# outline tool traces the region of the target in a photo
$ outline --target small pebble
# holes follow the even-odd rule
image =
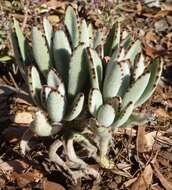
[[[167,31],[169,27],[167,21],[164,19],[162,19],[156,22],[155,23],[155,28],[156,32],[163,32]]]

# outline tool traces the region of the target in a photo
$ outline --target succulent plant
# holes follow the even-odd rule
[[[139,122],[145,122],[146,117],[143,114],[135,113],[137,107],[141,106],[153,93],[161,76],[162,68],[162,61],[155,60],[145,68],[145,59],[142,52],[141,43],[139,39],[129,46],[129,37],[128,37],[120,43],[120,29],[114,25],[107,38],[103,52],[104,56],[108,56],[109,61],[105,66],[102,60],[94,49],[87,47],[87,52],[89,59],[89,70],[92,87],[88,96],[88,106],[90,114],[94,117],[90,119],[90,127],[99,137],[99,149],[100,154],[99,161],[106,168],[113,167],[112,163],[108,162],[106,155],[109,148],[109,144],[113,134],[117,128],[122,127],[131,126],[134,124],[142,124]]]
[[[94,31],[91,24],[87,25],[86,21],[77,17],[73,8],[69,6],[66,11],[64,19],[64,30],[55,31],[46,18],[43,21],[45,35],[36,27],[32,27],[32,48],[21,31],[18,21],[14,20],[14,24],[15,32],[12,37],[15,55],[22,75],[25,81],[28,85],[29,92],[34,102],[40,109],[36,114],[34,119],[30,126],[29,130],[25,133],[21,142],[21,147],[23,154],[28,148],[28,142],[35,133],[40,136],[50,136],[60,132],[62,142],[59,138],[51,145],[49,153],[50,159],[65,170],[76,181],[78,177],[91,174],[98,178],[98,172],[88,166],[76,153],[73,142],[77,142],[88,151],[88,156],[94,157],[103,167],[112,168],[113,164],[107,158],[108,147],[112,139],[112,135],[117,128],[135,124],[139,121],[144,121],[144,116],[137,113],[133,112],[135,108],[143,104],[152,94],[160,78],[162,67],[162,63],[155,60],[146,68],[145,68],[141,45],[139,39],[132,45],[130,36],[121,41],[120,28],[120,24],[114,24],[107,37],[104,44],[102,38],[103,34],[98,31]],[[68,160],[72,165],[67,165],[56,152],[63,145]],[[90,114],[80,114],[84,109],[84,103],[88,98],[88,109]],[[71,168],[80,169],[77,171],[70,170]],[[89,135],[90,131],[95,138]],[[89,88],[89,93],[87,98],[87,92]]]
[[[30,94],[35,104],[39,106],[42,110],[47,112],[51,123],[58,123],[63,120],[70,121],[76,118],[82,110],[84,99],[83,88],[87,81],[87,60],[85,47],[87,46],[87,42],[82,40],[83,32],[80,33],[80,37],[78,37],[79,30],[75,13],[73,9],[69,6],[66,12],[64,24],[65,24],[66,30],[59,30],[55,32],[46,18],[43,22],[44,26],[45,36],[35,25],[32,29],[32,48],[30,47],[19,26],[18,22],[14,20],[15,33],[17,40],[13,37],[14,45],[18,44],[19,50],[15,48],[16,53],[20,60],[19,67],[24,78],[28,85]],[[85,20],[82,20],[81,27],[86,24]],[[38,124],[34,124],[35,128]]]
[[[28,86],[29,92],[35,105],[37,105],[40,110],[35,115],[35,117],[28,130],[24,135],[21,144],[22,153],[25,153],[28,147],[27,145],[34,133],[40,136],[50,136],[59,132],[64,126],[68,126],[67,130],[73,125],[71,121],[75,120],[79,116],[83,109],[85,96],[84,94],[85,86],[88,82],[88,67],[86,49],[91,40],[89,31],[91,30],[91,26],[87,27],[86,21],[83,19],[79,21],[72,7],[70,5],[66,11],[64,22],[64,30],[54,31],[52,26],[46,18],[44,18],[43,23],[45,34],[42,33],[36,26],[32,27],[32,48],[29,44],[28,41],[24,36],[20,28],[18,21],[14,19],[14,25],[15,33],[12,34],[12,39],[17,63],[18,61],[19,68],[24,79]],[[67,154],[71,157],[72,152],[69,147]],[[72,132],[70,133],[74,134],[76,133]]]

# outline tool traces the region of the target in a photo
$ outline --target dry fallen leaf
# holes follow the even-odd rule
[[[172,162],[172,152],[169,152],[165,150],[163,151],[162,149],[159,153],[159,155],[168,160],[171,162]]]
[[[153,148],[154,144],[155,145],[154,149],[159,150],[161,146],[159,144],[155,144],[156,138],[160,137],[161,135],[162,137],[163,132],[161,132],[153,131],[146,134],[145,133],[145,129],[144,127],[140,127],[138,128],[137,139],[137,151],[140,153],[146,152],[150,152]]]
[[[0,170],[4,172],[5,173],[11,172],[9,173],[16,172],[21,172],[27,168],[28,166],[29,165],[25,162],[21,160],[15,159],[17,160],[13,160],[5,162],[0,163]]]
[[[172,183],[169,182],[160,172],[157,166],[156,161],[152,163],[152,165],[154,170],[155,176],[156,174],[159,179],[163,187],[167,190],[172,190]]]
[[[162,10],[166,10],[172,12],[172,4],[170,3],[162,3],[161,8]]]
[[[159,144],[160,142],[161,146],[170,147],[172,146],[172,139],[165,136],[158,136],[157,140]]]
[[[171,118],[169,114],[163,109],[161,108],[159,108],[155,110],[154,113],[159,117],[163,117],[167,119],[170,119]]]
[[[59,183],[51,182],[53,181],[44,180],[43,183],[43,190],[65,190],[65,188],[61,185]]]
[[[115,136],[122,135],[126,135],[131,137],[135,137],[137,133],[136,130],[130,127],[131,128],[119,128],[118,131],[115,132]]]
[[[144,170],[138,177],[136,181],[131,185],[130,190],[145,190],[149,189],[149,185],[150,186],[152,182],[153,172],[151,165],[150,164],[146,166]]]
[[[14,143],[20,140],[21,140],[21,138],[24,133],[27,129],[26,127],[9,127],[5,129],[2,133],[3,137],[4,135],[5,140],[9,142],[10,143]]]
[[[151,186],[151,190],[162,190],[162,186],[161,188],[158,184],[154,184]]]
[[[43,3],[38,7],[40,8],[37,8],[37,12],[40,13],[44,13],[48,12],[52,10],[56,10],[58,13],[62,14],[64,13],[66,8],[68,4],[68,2],[66,1],[48,0],[50,1],[47,1]],[[77,4],[74,2],[69,3],[75,8],[73,9],[77,9]]]
[[[156,15],[155,13],[154,18],[158,18],[167,16],[169,13],[169,11],[165,10],[160,10]]]
[[[0,178],[0,189],[4,189],[5,188],[5,184],[6,182],[5,178],[1,177]]]
[[[57,25],[57,22],[58,24],[60,20],[59,16],[55,15],[50,15],[49,14],[48,19],[52,25]]]
[[[146,55],[150,56],[151,58],[155,58],[156,56],[156,51],[155,47],[151,44],[152,41],[156,41],[157,39],[157,37],[155,33],[151,31],[147,32],[143,38],[143,43]]]
[[[162,133],[161,132],[153,131],[154,132],[147,133],[145,136],[145,151],[148,152],[152,150],[153,146],[155,143],[156,138],[162,135]],[[156,148],[157,150],[158,148],[158,147]],[[159,147],[160,148],[160,145]]]
[[[43,175],[40,171],[36,170],[32,170],[31,172],[25,173],[18,173],[14,172],[12,175],[13,179],[17,182],[17,185],[21,188],[23,188],[29,184],[34,182],[37,183],[42,179]]]
[[[137,179],[137,177],[133,178],[132,178],[125,182],[124,183],[124,187],[126,188],[132,185]]]
[[[169,167],[170,167],[170,161],[162,156],[161,157],[160,151],[157,158],[159,162],[162,166]],[[172,155],[171,154],[171,156],[172,156]]]
[[[15,123],[20,124],[30,124],[33,120],[32,114],[29,112],[23,112],[25,111],[16,113],[14,120]]]

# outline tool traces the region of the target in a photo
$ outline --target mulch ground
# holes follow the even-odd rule
[[[84,189],[96,190],[100,189],[105,190],[127,189],[136,190],[144,190],[148,189],[157,190],[172,190],[172,129],[171,125],[172,121],[172,67],[171,63],[172,59],[172,5],[170,1],[157,3],[158,1],[152,6],[145,1],[121,1],[95,1],[85,3],[82,1],[78,4],[74,1],[60,1],[56,0],[44,1],[39,0],[21,1],[16,0],[6,1],[0,2],[0,14],[2,19],[0,21],[0,124],[1,128],[0,149],[0,189],[21,189],[26,190],[33,189],[56,190],[71,189],[86,190]],[[142,126],[136,126],[133,128],[120,129],[115,135],[113,145],[109,154],[116,166],[113,170],[107,170],[100,168],[95,162],[90,161],[91,165],[99,171],[101,175],[101,180],[98,184],[93,178],[80,180],[77,185],[73,185],[69,179],[61,172],[57,170],[56,166],[48,161],[48,148],[55,137],[45,138],[37,138],[33,139],[38,145],[25,156],[21,156],[19,144],[22,135],[29,125],[37,108],[32,105],[26,95],[22,92],[18,93],[18,88],[25,89],[20,73],[15,65],[15,61],[10,44],[9,31],[9,22],[14,17],[20,22],[23,30],[28,38],[30,37],[30,28],[33,23],[41,24],[42,17],[46,15],[51,23],[57,28],[62,20],[66,6],[71,2],[79,11],[80,16],[85,17],[88,21],[92,22],[95,27],[106,32],[116,20],[121,22],[122,30],[130,34],[135,38],[141,39],[143,45],[144,53],[147,57],[146,64],[153,58],[161,57],[164,62],[164,68],[163,75],[155,93],[149,101],[143,106],[142,111],[150,114],[150,119],[148,123]]]

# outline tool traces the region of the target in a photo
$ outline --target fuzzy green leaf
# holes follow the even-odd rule
[[[112,106],[108,104],[105,104],[100,107],[96,116],[96,118],[99,124],[104,126],[106,127],[110,126],[113,122],[115,117],[115,111]]]
[[[70,62],[71,50],[69,42],[65,33],[61,30],[62,31],[56,31],[54,36],[53,45],[54,58],[55,62],[55,67],[60,74],[64,81],[67,86],[68,77],[69,63]]]
[[[116,115],[118,115],[120,110],[121,110],[122,100],[123,99],[119,96],[114,96],[116,97],[113,97],[107,100],[106,103],[112,105],[113,109],[114,108]]]
[[[82,91],[82,90],[88,79],[88,66],[87,62],[88,62],[86,53],[85,48],[85,44],[82,44],[78,46],[74,51],[69,64],[69,72],[68,89],[68,93],[70,97],[70,98],[74,98],[76,94],[77,94]]]
[[[25,82],[27,83],[26,68],[25,62],[24,64],[23,62],[20,51],[18,47],[18,43],[17,38],[15,33],[11,33],[11,37],[12,45],[15,56],[16,63],[17,63],[21,74]]]
[[[137,55],[135,60],[134,63],[133,78],[133,80],[135,80],[140,76],[143,74],[145,68],[144,61],[144,57],[142,53],[141,53]]]
[[[53,33],[53,29],[52,26],[46,18],[43,19],[43,23],[46,39],[48,44],[49,50],[51,50],[52,42]]]
[[[137,125],[143,125],[149,121],[150,114],[149,116],[149,114],[141,113],[132,113],[126,123],[122,126],[120,127],[124,128],[133,127]]]
[[[109,64],[108,62],[106,73],[105,72],[105,77],[103,87],[103,97],[106,99],[114,97],[117,94],[122,83],[122,70],[121,63],[119,62],[110,62]]]
[[[86,46],[89,46],[89,33],[86,21],[84,20],[86,19],[82,19],[81,21],[80,28],[80,41],[81,43],[85,43]]]
[[[14,20],[14,26],[16,34],[17,40],[18,40],[18,44],[20,51],[23,63],[26,65],[28,65],[29,60],[27,59],[30,57],[28,57],[31,52],[30,52],[31,50],[27,42],[26,38],[25,38],[21,29],[19,25],[19,23],[15,18]]]
[[[99,89],[92,88],[89,93],[88,100],[88,104],[89,112],[94,116],[96,116],[97,111],[99,108],[103,103],[103,101],[101,93],[99,90]]]
[[[56,89],[64,96],[65,94],[65,89],[64,84],[61,78],[60,79],[60,75],[55,72],[54,70],[50,70],[47,77],[47,84],[48,86]]]
[[[43,85],[41,91],[41,104],[46,111],[47,107],[47,100],[49,93],[53,90],[52,87],[46,86],[48,85]]]
[[[136,106],[140,106],[142,104],[147,100],[148,100],[153,93],[160,79],[163,67],[163,62],[161,61],[159,62],[158,60],[154,60],[150,66],[149,65],[148,69],[151,74],[151,76],[150,76],[148,84],[142,95],[136,104]]]
[[[40,106],[41,105],[40,101],[41,103],[40,97],[41,99],[41,87],[42,89],[41,80],[39,74],[35,66],[31,66],[33,67],[29,67],[28,70],[28,81],[30,93],[33,99],[34,103],[37,103],[35,104]]]
[[[84,102],[84,95],[83,93],[79,93],[75,98],[68,113],[67,114],[64,119],[67,121],[70,121],[75,119],[81,112],[83,108]]]
[[[131,76],[130,71],[130,64],[128,60],[125,60],[120,62],[121,63],[122,71],[123,75],[122,82],[121,86],[117,94],[119,96],[123,97],[123,96],[129,87],[130,83],[130,74]]]
[[[93,32],[93,27],[91,23],[88,25],[89,41],[89,47],[93,48],[93,39],[94,41]]]
[[[33,53],[37,64],[40,70],[45,77],[47,76],[47,73],[51,65],[49,52],[46,44],[45,38],[44,38],[42,33],[35,27],[33,27],[32,32],[32,39]]]
[[[118,24],[114,24],[107,37],[104,49],[105,51],[105,56],[111,56],[112,52],[113,49],[119,45],[120,39],[120,25]]]
[[[78,46],[79,35],[77,23],[77,19],[74,9],[70,6],[68,6],[68,7],[65,14],[64,22],[66,26],[67,30],[69,33],[72,43],[72,45],[73,49]]]
[[[89,71],[91,82],[93,88],[98,88],[98,90],[101,85],[102,77],[103,77],[102,62],[96,51],[90,48],[87,48],[87,52],[89,64]]]
[[[140,40],[138,40],[136,41],[135,42],[130,48],[127,53],[125,57],[125,59],[130,59],[130,60],[133,65],[136,55],[141,52],[141,44]]]
[[[40,112],[37,112],[34,120],[31,124],[31,130],[39,136],[44,137],[52,135],[58,132],[61,128],[61,124],[58,124],[54,125],[54,127],[51,126],[46,119],[43,113],[39,111]]]
[[[121,47],[125,48],[123,49],[128,49],[130,47],[131,43],[131,36],[129,34],[121,43]]]
[[[129,102],[124,108],[121,112],[112,126],[113,131],[114,130],[119,127],[120,127],[126,123],[132,113],[134,108],[134,104],[133,102]]]
[[[61,121],[63,118],[65,111],[66,107],[65,106],[65,100],[64,96],[63,96],[57,91],[52,90],[49,94],[47,100],[47,109],[49,116],[51,120],[52,121],[57,123]]]
[[[101,32],[99,31],[97,31],[95,36],[93,44],[93,48],[95,49],[100,45],[102,44],[102,39],[103,37]]]
[[[132,101],[135,104],[139,99],[143,93],[149,81],[150,75],[150,73],[148,72],[146,73],[145,73],[138,78],[132,85],[125,94],[123,98],[123,103],[122,108],[123,108],[128,105],[128,103]]]

